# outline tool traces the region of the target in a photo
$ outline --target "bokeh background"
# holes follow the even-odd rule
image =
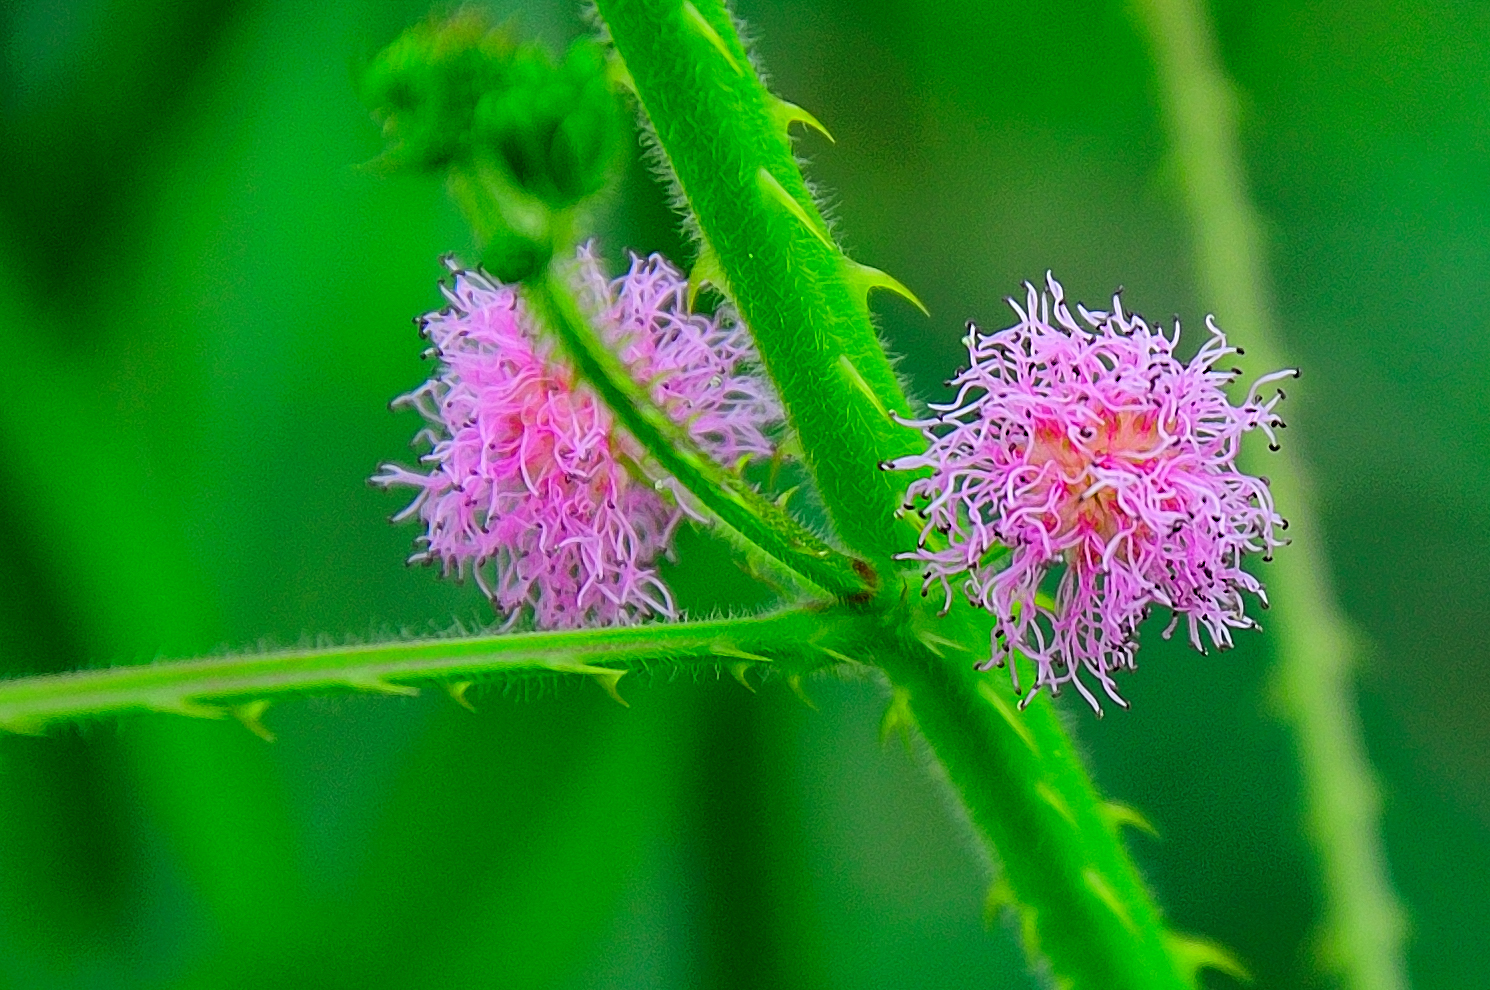
[[[146,716],[0,740],[0,986],[21,988],[1034,987],[1010,931],[980,920],[988,869],[920,755],[876,738],[884,690],[872,680],[811,683],[812,711],[777,682],[752,695],[725,681],[623,684],[627,710],[586,682],[523,697],[481,694],[475,716],[442,699],[305,699],[270,709],[271,746],[232,724]],[[435,185],[362,169],[381,144],[353,85],[357,64],[427,11],[422,2],[147,3],[122,0],[5,0],[0,12],[0,664],[7,674],[490,623],[476,592],[400,566],[415,532],[385,523],[400,499],[363,484],[380,460],[407,458],[414,419],[385,405],[425,375],[410,317],[434,307],[441,252],[472,253],[469,234]],[[1336,585],[1361,636],[1360,713],[1382,788],[1390,869],[1411,918],[1410,971],[1419,988],[1482,987],[1490,962],[1490,688],[1486,678],[1490,553],[1490,8],[1477,0],[1222,1],[1211,5],[1223,60],[1238,89],[1244,154],[1266,233],[1281,333],[1305,376],[1290,393],[1288,439],[1311,462]],[[1052,267],[1075,297],[1101,303],[1120,283],[1137,312],[1201,321],[1186,230],[1146,47],[1132,11],[1114,0],[968,3],[739,0],[778,93],[813,110],[838,140],[801,139],[853,255],[898,275],[930,305],[931,321],[892,298],[879,303],[884,329],[923,398],[959,360],[962,320],[1001,321],[1003,296]],[[1175,924],[1230,945],[1266,987],[1320,987],[1319,886],[1300,826],[1299,776],[1270,686],[1267,636],[1205,659],[1149,632],[1143,670],[1124,683],[1135,709],[1095,722],[1074,698],[1062,698],[1104,791],[1146,813],[1163,838],[1134,837],[1134,850]],[[606,249],[683,250],[662,194],[636,164],[600,224]],[[707,535],[686,537],[674,582],[696,613],[764,601]],[[585,28],[573,3],[497,6],[557,47]]]

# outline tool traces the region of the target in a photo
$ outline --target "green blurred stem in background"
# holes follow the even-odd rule
[[[1379,798],[1366,754],[1351,687],[1352,632],[1335,601],[1304,464],[1289,450],[1272,455],[1255,444],[1244,447],[1243,460],[1249,473],[1270,476],[1276,501],[1290,517],[1293,545],[1279,552],[1267,575],[1279,653],[1277,690],[1295,732],[1303,771],[1309,826],[1321,862],[1326,902],[1325,962],[1337,970],[1351,990],[1401,990],[1407,986],[1403,949],[1405,930],[1402,911],[1391,887],[1379,829]],[[1201,0],[1141,0],[1138,6],[1153,46],[1162,102],[1178,162],[1185,204],[1193,227],[1196,266],[1203,294],[1234,342],[1244,345],[1249,368],[1254,374],[1284,367],[1287,362],[1273,336],[1260,234],[1248,196],[1237,136],[1235,102],[1222,72]]]
[[[171,649],[196,641],[218,621],[217,587],[197,568],[181,531],[160,508],[171,503],[159,477],[144,470],[126,422],[100,395],[101,368],[76,351],[50,368],[37,352],[39,342],[66,339],[66,334],[39,312],[13,277],[14,261],[0,253],[0,395],[0,437],[27,487],[14,502],[38,545],[49,548],[62,607],[94,655],[127,655],[145,642]],[[223,737],[192,737],[178,721],[157,720],[119,741],[123,764],[139,788],[142,802],[161,822],[161,836],[191,862],[200,899],[215,920],[258,953],[290,943],[313,917],[312,899],[299,880],[274,868],[290,853],[292,829],[283,793],[267,783],[262,764]],[[88,675],[63,675],[0,681],[5,690],[41,685],[45,696]],[[28,903],[44,896],[57,877],[48,875],[24,892]],[[0,713],[0,726],[36,731],[45,719],[29,717],[11,723]],[[55,669],[57,657],[32,657],[33,669]],[[55,478],[68,477],[71,497],[57,497]],[[220,791],[203,781],[207,776],[233,781]],[[78,504],[106,508],[88,513],[76,512]],[[56,697],[40,709],[71,705]],[[57,951],[71,963],[76,946]],[[58,786],[69,789],[87,785],[70,779]],[[243,843],[244,833],[254,834],[257,842]],[[22,705],[36,712],[35,699]]]

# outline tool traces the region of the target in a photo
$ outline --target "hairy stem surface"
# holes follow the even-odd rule
[[[1101,801],[1063,729],[1048,695],[1036,699],[1021,712],[1005,678],[978,672],[973,665],[986,655],[989,616],[960,602],[931,632],[913,620],[896,645],[878,656],[905,707],[899,713],[893,706],[888,719],[902,718],[920,730],[932,747],[981,838],[1003,870],[989,895],[989,910],[1012,910],[1032,961],[1047,960],[1060,985],[1081,988],[1170,988],[1188,986],[1194,971],[1176,948],[1193,944],[1166,931],[1159,912],[1122,845],[1112,808]]]
[[[593,677],[611,693],[627,671],[675,667],[729,667],[740,677],[752,665],[780,663],[790,673],[841,661],[846,651],[858,652],[851,617],[834,610],[797,609],[763,617],[601,629],[508,634],[363,645],[128,666],[0,681],[0,729],[36,732],[50,721],[130,711],[155,711],[214,718],[235,714],[255,722],[265,700],[302,693],[351,691],[417,695],[419,682],[440,682],[452,688],[459,699],[468,684],[542,674],[581,674]]]
[[[1332,591],[1305,467],[1290,451],[1268,455],[1255,445],[1244,448],[1243,461],[1250,473],[1270,475],[1276,502],[1290,516],[1293,545],[1280,551],[1267,576],[1274,603],[1270,620],[1278,636],[1278,686],[1295,733],[1303,770],[1309,826],[1322,869],[1326,897],[1327,957],[1353,990],[1404,990],[1408,983],[1403,955],[1405,931],[1400,906],[1390,884],[1379,828],[1379,802],[1351,692],[1352,633]],[[1192,224],[1201,289],[1234,342],[1244,345],[1253,372],[1268,372],[1286,365],[1274,338],[1258,224],[1248,197],[1235,128],[1236,113],[1200,0],[1144,0],[1139,5],[1154,48],[1163,105],[1180,167],[1185,202]]]
[[[914,545],[914,532],[893,522],[904,488],[903,479],[878,470],[879,462],[918,451],[919,434],[892,421],[889,412],[909,413],[909,406],[870,322],[866,296],[872,287],[895,288],[899,283],[846,257],[831,238],[793,157],[787,128],[802,112],[768,93],[758,80],[726,10],[719,2],[601,2],[599,6],[644,108],[696,220],[702,253],[694,278],[710,281],[734,299],[757,341],[840,536],[853,548],[883,560]]]

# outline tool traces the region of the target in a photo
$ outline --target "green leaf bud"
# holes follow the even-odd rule
[[[389,145],[379,161],[387,167],[444,175],[450,192],[473,227],[488,270],[505,281],[518,281],[543,269],[554,253],[572,248],[576,206],[608,186],[623,161],[625,123],[610,82],[602,48],[588,38],[575,41],[558,64],[539,44],[515,42],[507,30],[493,26],[484,15],[465,9],[443,20],[432,20],[411,28],[374,58],[362,78],[362,95],[383,127]]]
[[[360,95],[382,125],[389,144],[380,161],[390,167],[437,173],[471,159],[471,125],[475,106],[484,94],[503,88],[515,46],[508,31],[492,25],[484,14],[464,9],[443,20],[432,19],[411,28],[380,52],[363,73]]]
[[[473,135],[477,154],[490,155],[520,188],[554,209],[565,209],[606,187],[621,161],[623,126],[619,108],[607,80],[603,56],[596,44],[583,38],[572,45],[561,63],[554,65],[547,53],[537,46],[523,45],[514,53],[506,86],[486,93],[476,107]]]

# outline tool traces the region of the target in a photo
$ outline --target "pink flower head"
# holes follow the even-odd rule
[[[1244,610],[1244,590],[1267,602],[1262,585],[1240,566],[1245,553],[1270,551],[1284,542],[1273,533],[1287,525],[1275,512],[1266,480],[1242,474],[1234,467],[1243,433],[1260,428],[1276,449],[1275,429],[1284,425],[1273,410],[1283,393],[1261,399],[1259,387],[1298,372],[1281,371],[1258,379],[1242,406],[1232,406],[1222,389],[1241,372],[1214,368],[1233,349],[1210,318],[1210,337],[1187,364],[1175,358],[1179,324],[1171,336],[1124,311],[1115,295],[1111,314],[1076,306],[1082,322],[1073,319],[1059,283],[1047,275],[1048,294],[1028,285],[1024,308],[1010,300],[1019,322],[990,335],[968,324],[969,367],[950,383],[959,389],[954,402],[930,407],[940,415],[919,423],[931,445],[926,453],[892,462],[894,469],[931,469],[909,486],[908,499],[922,505],[926,523],[919,551],[905,556],[925,563],[927,588],[939,580],[950,602],[952,578],[965,575],[962,586],[970,601],[996,616],[990,665],[1002,666],[1013,649],[1034,661],[1038,673],[1030,696],[1047,685],[1054,694],[1068,682],[1101,714],[1097,698],[1079,676],[1083,671],[1097,680],[1109,698],[1126,708],[1111,675],[1135,667],[1137,628],[1155,603],[1174,613],[1166,637],[1184,615],[1192,644],[1204,653],[1200,630],[1221,650],[1232,646],[1231,629],[1256,627]],[[1039,591],[1049,569],[1065,564],[1051,599]]]
[[[758,372],[760,360],[753,341],[731,305],[726,305],[712,318],[689,311],[687,280],[659,253],[644,259],[634,256],[627,276],[608,281],[599,268],[589,244],[578,252],[582,304],[597,316],[601,333],[641,383],[650,383],[651,399],[676,422],[686,426],[694,440],[722,464],[733,464],[743,457],[770,456],[776,447],[769,435],[784,415],[773,387]]]
[[[441,287],[451,306],[418,321],[441,363],[436,376],[395,403],[416,408],[430,424],[414,438],[432,447],[420,460],[429,473],[386,464],[373,483],[416,487],[416,497],[393,520],[418,516],[427,528],[410,562],[441,563],[444,573],[472,574],[498,611],[539,628],[624,624],[652,615],[675,616],[674,602],[655,568],[658,556],[667,553],[682,512],[673,486],[542,334],[514,286],[503,285],[478,272],[462,270],[447,258],[454,285]],[[588,247],[579,253],[577,280],[599,330],[658,404],[721,462],[772,452],[769,432],[782,415],[773,391],[752,373],[758,362],[748,334],[728,307],[713,317],[687,312],[685,279],[661,257],[634,258],[629,275],[608,283]]]

